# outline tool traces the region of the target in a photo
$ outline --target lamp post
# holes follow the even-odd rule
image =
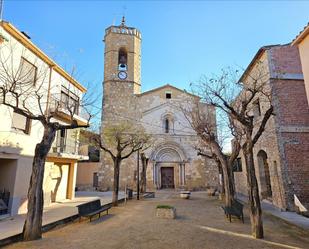
[[[139,149],[137,152],[137,200],[139,200],[140,189],[140,185],[139,180],[140,182],[139,171],[139,156],[140,158],[139,153]]]

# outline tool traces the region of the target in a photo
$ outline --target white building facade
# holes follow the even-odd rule
[[[59,66],[35,45],[31,41],[30,37],[21,32],[8,22],[1,21],[0,30],[0,74],[5,73],[6,69],[11,68],[12,74],[19,75],[17,80],[29,82],[29,96],[26,100],[26,104],[33,113],[40,111],[37,99],[33,98],[33,91],[39,90],[41,97],[40,106],[43,112],[51,110],[57,105],[63,105],[69,102],[76,107],[74,117],[78,123],[86,125],[87,121],[81,114],[79,103],[86,89]],[[32,162],[36,144],[41,141],[43,133],[43,127],[40,121],[31,120],[15,112],[14,109],[0,103],[0,152],[0,215],[13,215],[27,212],[27,195],[32,169]],[[43,188],[44,194],[44,206],[48,205],[52,202],[74,198],[75,183],[77,162],[81,157],[78,153],[78,130],[71,130],[67,131],[59,131],[46,160]],[[70,124],[69,115],[63,108],[54,119],[64,124]],[[0,86],[4,84],[2,76],[0,80]]]

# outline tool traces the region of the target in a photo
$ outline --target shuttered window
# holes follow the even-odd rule
[[[37,67],[35,66],[24,58],[22,56],[21,60],[20,69],[20,80],[26,84],[33,85],[35,85],[36,81],[37,73]]]
[[[79,113],[79,97],[75,94],[66,88],[64,87],[62,87],[61,92],[61,106],[62,108],[71,110],[73,113],[78,115]]]
[[[30,134],[30,132],[31,120],[28,118],[14,111],[13,113],[12,120],[12,127],[13,129],[21,131],[25,133],[26,134]]]

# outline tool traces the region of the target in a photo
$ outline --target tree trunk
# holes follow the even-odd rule
[[[228,170],[229,181],[230,187],[230,193],[234,198],[235,194],[235,185],[234,176],[233,169],[233,165],[230,165],[227,158],[226,158]]]
[[[223,159],[223,162],[221,162],[223,174],[224,185],[225,191],[225,205],[230,207],[232,204],[233,199],[234,201],[234,196],[233,187],[231,187],[232,183],[231,182],[231,176],[230,171],[228,167],[228,162],[227,164],[226,159]]]
[[[232,176],[231,174],[231,170],[229,170],[229,166],[227,160],[227,158],[221,152],[221,150],[217,144],[213,143],[212,146],[212,150],[217,157],[220,162],[222,169],[223,175],[223,179],[225,191],[225,205],[227,206],[231,206],[232,201],[234,200],[234,196],[233,187],[231,187],[232,183],[231,180]]]
[[[222,182],[221,185],[222,183],[221,192],[222,196],[225,196],[225,190],[224,177],[223,170],[220,162],[219,165],[219,169],[220,167],[219,171],[221,171],[222,175],[222,180],[221,178]]]
[[[121,159],[116,157],[114,160],[114,178],[113,191],[113,195],[112,200],[113,206],[118,206],[118,201],[119,185],[120,169]]]
[[[262,238],[264,237],[263,233],[263,229],[262,214],[261,205],[259,196],[259,192],[258,185],[255,173],[253,154],[253,150],[252,141],[247,139],[244,150],[245,156],[247,175],[248,192],[249,198],[250,211],[250,215],[252,235],[255,238]]]
[[[24,224],[23,231],[23,240],[27,241],[39,239],[42,237],[42,226],[43,204],[43,190],[42,188],[44,175],[45,163],[46,158],[48,153],[55,138],[56,132],[56,128],[47,126],[44,129],[44,134],[41,142],[37,144],[35,149],[35,153],[32,165],[32,171],[28,193],[28,202],[27,206],[28,210],[26,219]]]
[[[148,157],[147,159],[144,153],[142,153],[141,156],[142,167],[141,178],[141,184],[140,191],[141,193],[145,193],[146,191],[146,173],[148,161]]]

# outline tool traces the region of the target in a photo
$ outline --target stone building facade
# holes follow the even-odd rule
[[[251,82],[247,75],[251,75],[262,68],[267,79],[267,88],[271,93],[274,110],[275,115],[271,117],[262,136],[254,147],[254,161],[261,199],[266,199],[272,202],[276,206],[284,210],[295,210],[295,202],[299,201],[306,207],[309,203],[309,109],[305,89],[303,74],[298,49],[287,44],[287,45],[266,46],[260,49],[246,70],[241,79],[244,82]],[[243,165],[234,175],[237,193],[247,195],[246,169]],[[254,103],[258,103],[258,113],[254,113],[255,122],[259,122],[263,114],[268,108],[269,102],[264,100],[260,95]],[[245,161],[241,151],[239,160],[245,166]]]
[[[149,160],[147,168],[147,189],[175,188],[202,189],[209,187],[217,187],[219,183],[217,166],[214,161],[198,156],[195,147],[198,142],[197,134],[190,128],[190,124],[178,106],[189,99],[197,97],[168,84],[146,92],[141,93],[141,33],[135,28],[127,27],[123,19],[122,24],[118,26],[112,26],[106,29],[104,40],[105,44],[104,61],[103,103],[102,118],[102,131],[112,125],[124,121],[129,121],[142,126],[147,134],[151,135],[153,142],[151,147],[147,149],[145,153]],[[126,186],[136,188],[137,155],[135,154],[123,161],[120,170],[120,189]],[[99,183],[102,189],[111,189],[113,184],[113,164],[108,154],[102,153],[102,167],[99,173]],[[213,106],[203,105],[204,111],[208,113],[210,122],[215,123],[215,111]]]

